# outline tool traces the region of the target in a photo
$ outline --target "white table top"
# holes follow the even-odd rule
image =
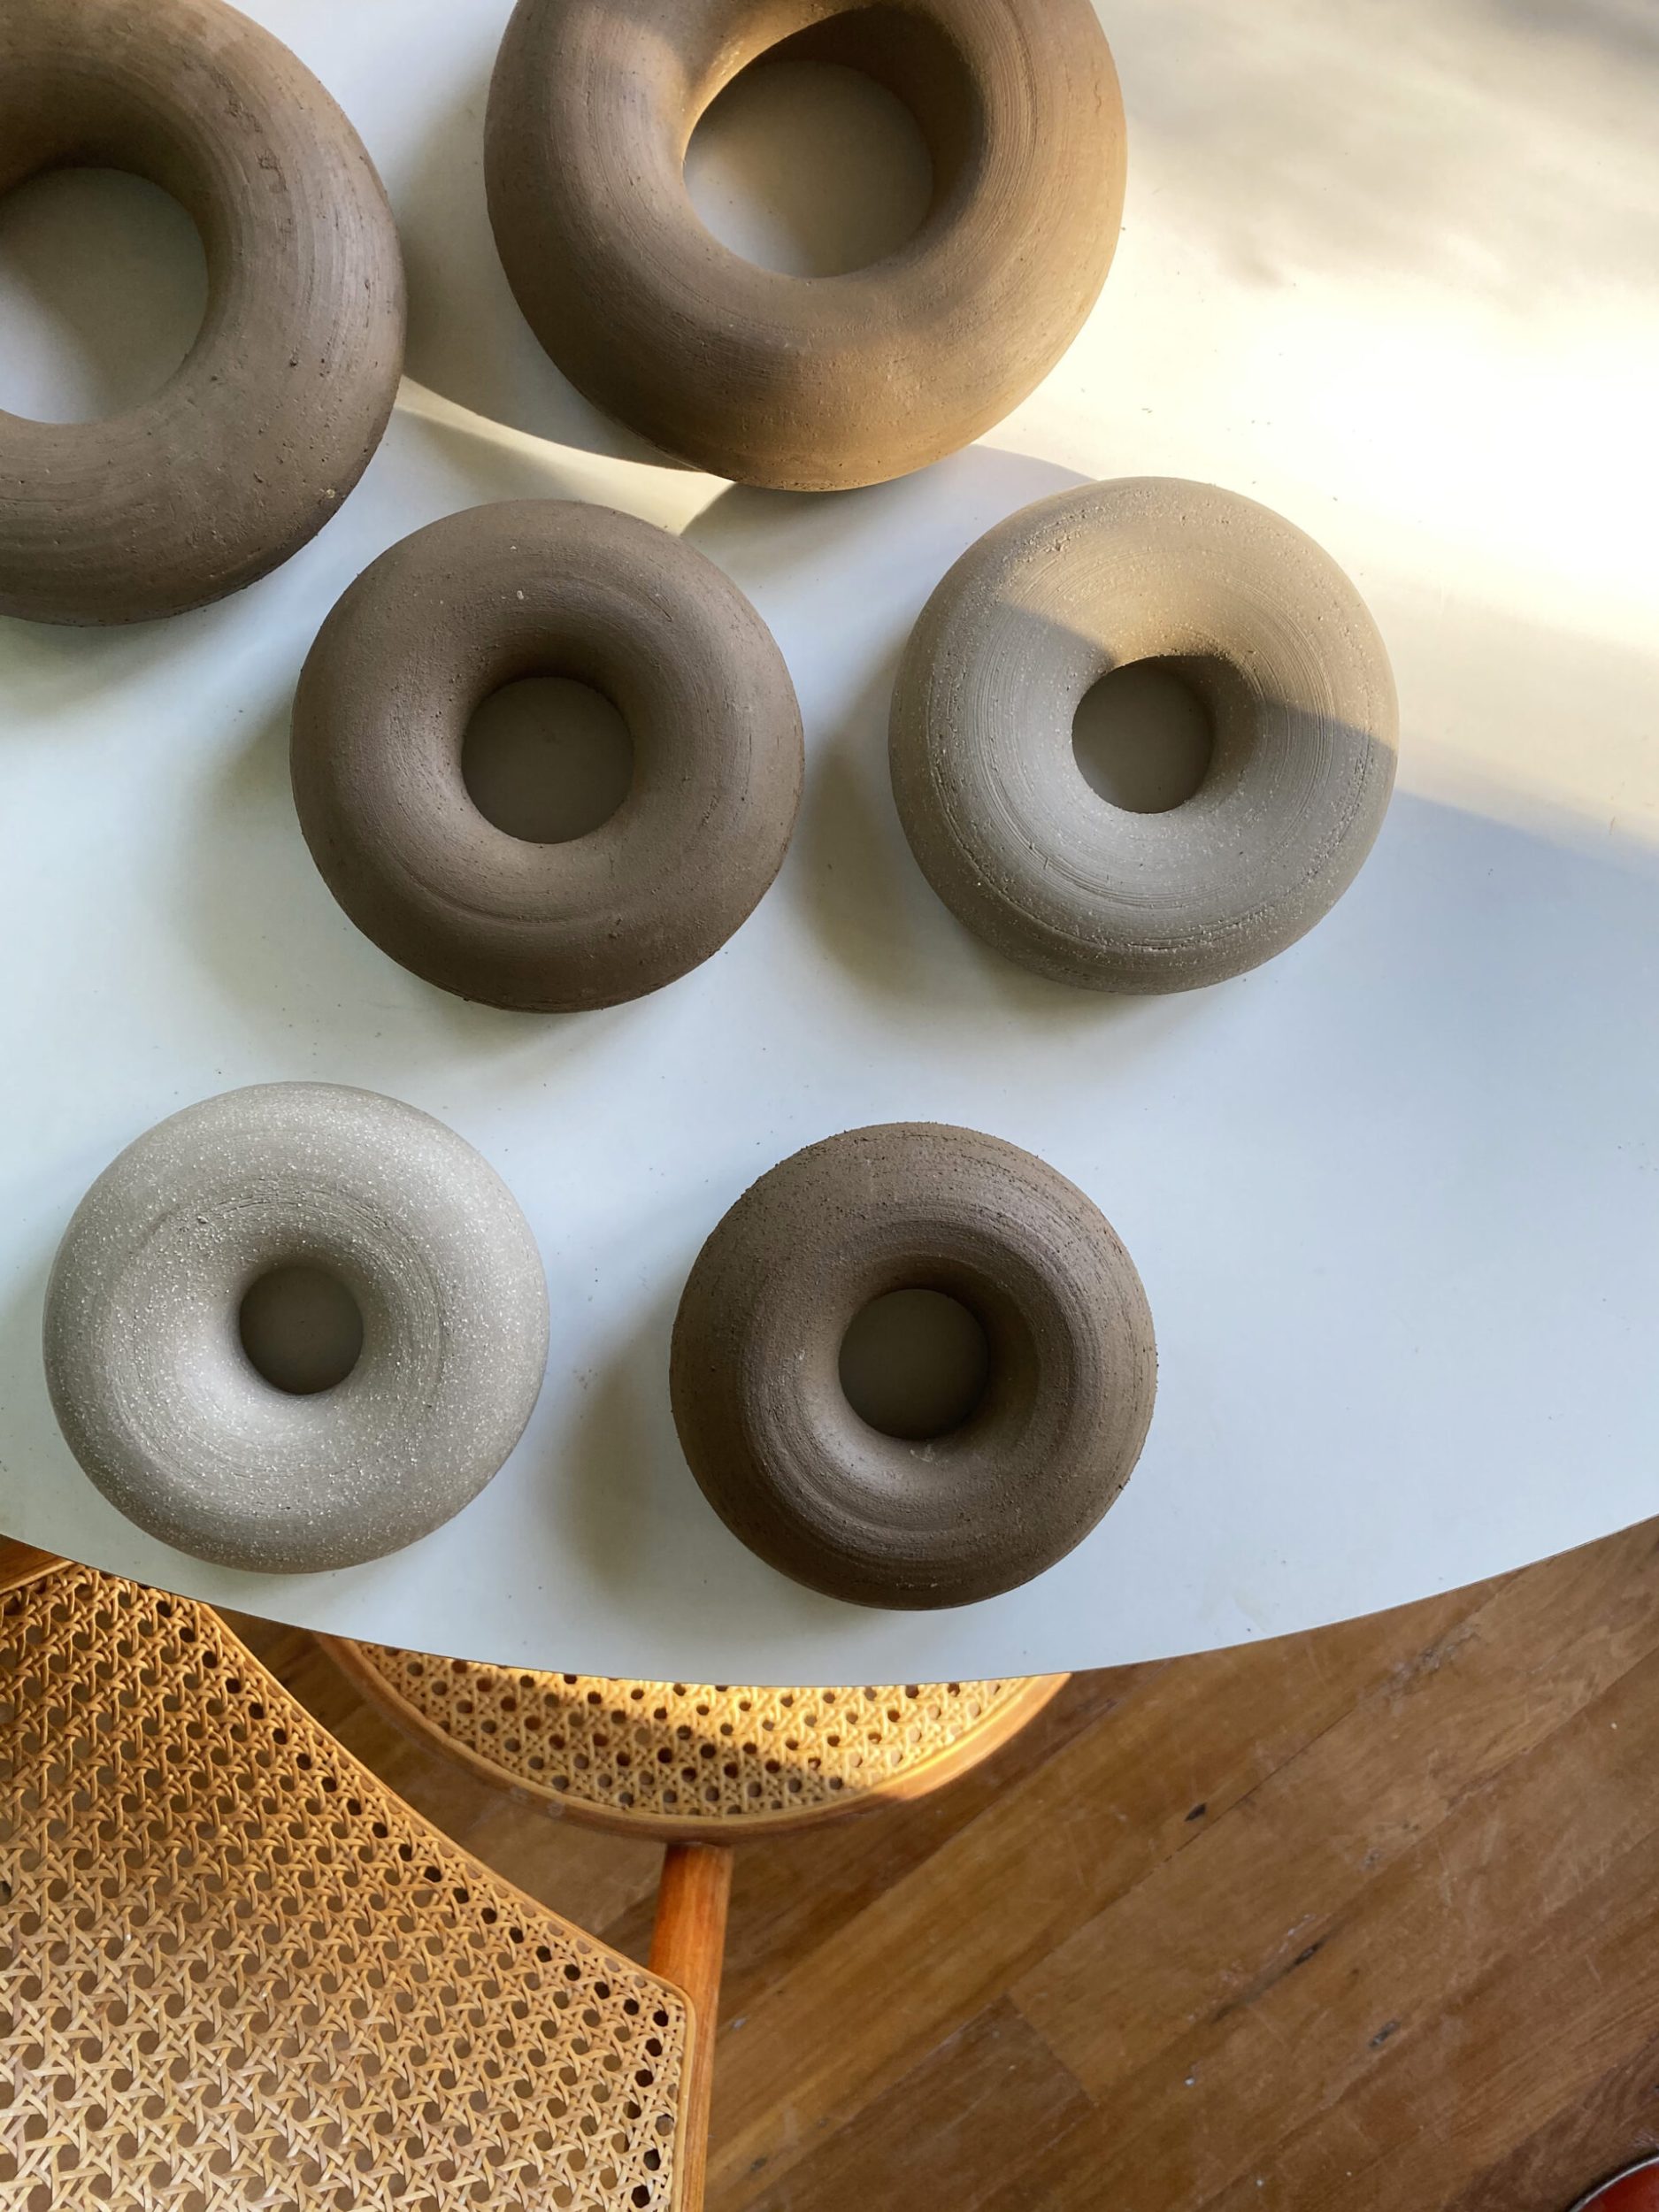
[[[383,449],[337,519],[283,571],[234,600],[174,623],[98,634],[0,624],[0,1528],[101,1565],[281,1618],[479,1658],[620,1675],[795,1682],[977,1676],[1119,1662],[1279,1633],[1410,1599],[1594,1537],[1659,1507],[1659,137],[1651,128],[1659,53],[1613,0],[1550,12],[1505,0],[1382,0],[1363,8],[1131,0],[1107,12],[1131,120],[1130,194],[1118,260],[1089,327],[1038,393],[980,445],[907,481],[833,498],[784,497],[650,464],[566,388],[520,325],[488,242],[478,160],[484,87],[508,0],[260,0],[253,8],[319,72],[361,129],[397,207],[414,295],[408,380]],[[1360,583],[1391,647],[1403,704],[1401,788],[1371,864],[1325,926],[1256,975],[1186,998],[1118,1003],[1045,985],[984,951],[941,909],[909,858],[887,787],[884,717],[895,654],[932,584],[994,520],[1069,480],[1141,472],[1211,478],[1273,504],[1320,539]],[[352,930],[312,870],[288,795],[285,728],[296,669],[333,598],[380,549],[422,521],[478,501],[538,494],[600,499],[684,532],[750,593],[790,662],[808,726],[809,775],[800,827],[779,885],[720,956],[657,997],[601,1014],[543,1019],[467,1006],[414,980]],[[39,1368],[39,1309],[52,1249],[81,1190],[124,1143],[176,1106],[232,1085],[291,1076],[390,1091],[449,1120],[509,1179],[540,1238],[552,1288],[552,1356],[539,1412],[507,1468],[453,1524],[402,1555],[334,1576],[257,1578],[194,1563],[129,1527],[83,1479],[56,1432]],[[726,1535],[682,1466],[667,1409],[667,1330],[699,1241],[753,1176],[806,1140],[896,1117],[979,1125],[1041,1153],[1098,1199],[1141,1265],[1161,1337],[1161,1389],[1150,1442],[1125,1495],[1078,1553],[1025,1590],[956,1613],[884,1616],[838,1606],[780,1579]]]

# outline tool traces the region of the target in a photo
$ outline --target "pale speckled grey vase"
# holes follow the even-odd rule
[[[520,1210],[494,1170],[451,1129],[409,1105],[365,1090],[316,1083],[280,1083],[232,1091],[181,1110],[140,1136],[96,1181],[74,1214],[56,1257],[44,1306],[44,1359],[52,1402],[69,1447],[98,1488],[142,1528],[198,1558],[257,1571],[308,1571],[350,1565],[398,1549],[447,1521],[495,1475],[521,1434],[539,1393],[548,1347],[548,1294],[538,1248]],[[316,1395],[292,1395],[266,1382],[242,1348],[240,1302],[257,1279],[289,1264],[320,1267],[344,1282],[362,1315],[363,1350],[346,1379]]]

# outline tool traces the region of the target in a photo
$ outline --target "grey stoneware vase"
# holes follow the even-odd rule
[[[927,0],[826,11],[818,0],[519,0],[505,32],[490,88],[484,147],[488,208],[503,265],[530,326],[566,378],[604,411],[692,465],[749,484],[810,492],[865,485],[913,472],[964,446],[1006,415],[1061,357],[1100,294],[1119,234],[1125,165],[1123,107],[1110,51],[1090,0]],[[847,65],[887,87],[910,110],[926,143],[933,174],[933,204],[915,236],[873,265],[807,281],[760,267],[729,250],[702,224],[685,188],[685,150],[697,120],[728,81],[760,54]]]
[[[184,360],[154,398],[96,422],[42,422],[0,411],[0,614],[63,624],[121,624],[174,615],[241,589],[287,560],[338,511],[380,443],[395,400],[404,347],[404,284],[398,239],[383,188],[355,130],[325,89],[280,40],[222,0],[4,0],[0,8],[0,190],[64,164],[108,165],[139,174],[173,196],[192,217],[204,249],[209,296],[201,329]]]
[[[1020,1585],[1061,1559],[1095,1525],[1130,1477],[1151,1421],[1157,1370],[1151,1315],[1138,1272],[1114,1230],[1086,1194],[1033,1155],[979,1131],[903,1123],[849,1131],[804,1148],[763,1176],[726,1213],[701,1251],[681,1296],[672,1341],[672,1401],[681,1446],[698,1484],[733,1533],[779,1571],[828,1595],[872,1607],[927,1609],[972,1603]],[[964,1306],[983,1330],[989,1358],[979,1402],[948,1432],[918,1440],[882,1433],[856,1413],[841,1385],[839,1355],[854,1317],[886,1293],[917,1288],[939,1291]]]
[[[1112,993],[1171,993],[1226,980],[1281,953],[1327,914],[1357,874],[1382,825],[1394,781],[1398,718],[1394,681],[1382,639],[1355,586],[1315,541],[1266,507],[1215,486],[1168,479],[1127,479],[1065,490],[1025,508],[986,534],[949,572],[924,608],[902,657],[891,705],[890,763],[895,799],[914,855],[939,895],[967,927],[1010,958],[1056,981]],[[1214,735],[1199,789],[1167,811],[1139,812],[1110,803],[1087,783],[1072,747],[1074,715],[1086,693],[1111,671],[1147,659],[1169,664],[1202,703]]]
[[[45,1302],[43,1343],[47,1382],[64,1437],[86,1472],[118,1509],[150,1533],[201,1559],[256,1571],[301,1572],[345,1567],[401,1548],[449,1520],[492,1479],[517,1442],[538,1397],[548,1349],[548,1302],[541,1257],[523,1214],[493,1169],[452,1130],[407,1103],[329,1083],[277,1083],[228,1092],[175,1113],[130,1144],[95,1182],[72,1218],[57,1255]],[[281,1270],[317,1269],[347,1293],[361,1321],[361,1350],[334,1386],[300,1395],[269,1381],[245,1351],[239,1323],[248,1293]]]
[[[384,952],[427,981],[473,1001],[531,1011],[580,1011],[609,1006],[662,988],[710,956],[744,923],[779,872],[794,827],[804,768],[800,710],[782,655],[755,608],[715,565],[682,540],[637,518],[588,503],[540,500],[500,502],[442,518],[388,549],[347,590],[324,624],[302,671],[293,717],[290,774],[302,830],[322,874],[344,911]],[[633,762],[629,789],[612,816],[578,839],[544,844],[511,835],[480,812],[466,785],[462,752],[471,716],[499,687],[532,674],[574,678],[606,695],[627,727]]]

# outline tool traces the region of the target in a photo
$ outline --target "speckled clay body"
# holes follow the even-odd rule
[[[1384,645],[1358,592],[1320,547],[1269,509],[1211,485],[1139,478],[1085,487],[1041,501],[993,529],[958,561],[929,599],[903,656],[893,700],[890,752],[894,794],[912,849],[936,891],[965,925],[1008,956],[1062,982],[1114,992],[1171,992],[1231,978],[1282,951],[1322,918],[1352,881],[1379,830],[1394,784],[1397,733],[1396,695]],[[1072,749],[1073,716],[1086,692],[1113,667],[1154,657],[1171,660],[1208,707],[1215,733],[1208,773],[1193,798],[1164,813],[1134,813],[1111,805],[1087,784]]]
[[[761,1178],[726,1214],[702,1249],[681,1298],[672,1339],[672,1387],[674,1418],[692,1473],[730,1530],[778,1570],[827,1594],[864,1605],[918,1609],[964,1604],[1016,1586],[1057,1561],[1094,1525],[1130,1475],[1149,1425],[1156,1379],[1152,1317],[1134,1265],[1108,1223],[1084,1194],[1033,1156],[982,1133],[936,1125],[889,1125],[849,1132],[807,1148]],[[980,1402],[960,1426],[925,1442],[900,1440],[869,1427],[849,1405],[838,1376],[841,1345],[852,1318],[870,1301],[899,1288],[931,1288],[959,1300],[981,1324],[990,1352],[989,1377]]]
[[[847,8],[817,0],[519,0],[503,43],[491,87],[485,150],[490,212],[503,265],[527,320],[561,371],[599,407],[697,466],[753,484],[811,491],[861,485],[906,473],[959,448],[999,420],[1033,388],[1075,336],[1103,283],[1119,231],[1125,165],[1122,105],[1110,52],[1088,0],[909,0],[907,6]],[[684,154],[695,124],[725,84],[763,52],[848,64],[885,84],[911,110],[931,153],[935,187],[928,219],[904,247],[872,267],[804,280],[757,267],[726,249],[700,222],[684,185]]]
[[[173,194],[193,217],[205,249],[210,295],[202,329],[187,358],[154,400],[104,421],[56,424],[0,413],[0,613],[55,622],[107,625],[173,614],[234,592],[284,561],[339,510],[379,442],[395,396],[403,348],[403,288],[397,237],[380,181],[351,127],[319,83],[277,39],[219,0],[6,0],[0,11],[0,192],[54,165],[105,165],[137,173]]]
[[[302,827],[319,869],[348,915],[394,959],[445,989],[496,1005],[554,1011],[604,1006],[655,990],[708,958],[746,918],[779,872],[794,824],[803,775],[803,735],[793,685],[771,634],[738,588],[694,549],[645,523],[598,506],[545,501],[505,503],[456,514],[416,533],[381,556],[351,587],[326,622],[303,669],[293,718],[292,780]],[[576,678],[605,694],[626,721],[634,752],[632,787],[617,813],[588,835],[559,845],[528,843],[495,826],[475,807],[462,777],[462,746],[470,716],[495,689],[531,673]]]
[[[454,1132],[403,1102],[331,1084],[285,1083],[237,1090],[184,1110],[138,1138],[97,1179],[75,1213],[58,1253],[46,1299],[43,1356],[54,1407],[70,1449],[113,1504],[150,1532],[200,1558],[254,1571],[304,1571],[344,1566],[394,1551],[445,1522],[485,1485],[513,1448],[537,1399],[548,1348],[547,1294],[540,1257],[524,1217],[495,1171]],[[337,1386],[306,1397],[269,1385],[242,1350],[236,1317],[246,1289],[272,1270],[298,1263],[326,1269],[350,1290],[364,1323],[358,1362]]]

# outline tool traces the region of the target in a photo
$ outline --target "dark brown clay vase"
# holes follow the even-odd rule
[[[1156,1381],[1151,1312],[1133,1263],[1108,1222],[1083,1193],[1036,1156],[980,1132],[906,1123],[855,1130],[808,1147],[762,1177],[724,1217],[698,1256],[680,1303],[672,1338],[671,1396],[680,1443],[700,1487],[734,1535],[780,1571],[830,1596],[878,1608],[931,1609],[982,1601],[1032,1578],[1065,1555],[1094,1526],[1128,1479],[1148,1429]],[[856,1414],[841,1385],[840,1356],[849,1327],[866,1305],[891,1291],[941,1291],[963,1304],[982,1329],[989,1354],[985,1389],[968,1417],[946,1433],[918,1441],[881,1433]]]
[[[185,360],[154,400],[103,421],[56,424],[0,413],[0,613],[50,622],[111,625],[174,614],[233,593],[284,562],[338,511],[378,445],[391,411],[402,364],[405,306],[398,240],[379,179],[350,125],[318,81],[278,40],[219,0],[5,0],[0,10],[0,192],[53,165],[104,165],[136,173],[171,193],[193,218],[205,250],[210,296],[201,331]]]
[[[1234,977],[1281,952],[1320,920],[1353,880],[1381,827],[1394,780],[1398,708],[1386,650],[1360,595],[1328,554],[1282,517],[1233,492],[1182,480],[1135,479],[1086,486],[1039,501],[991,530],[949,570],[923,611],[902,660],[892,703],[889,763],[897,807],[914,854],[939,895],[970,929],[1006,956],[1057,981],[1114,993],[1171,993]],[[1087,783],[1073,747],[1074,716],[1086,694],[1111,670],[1148,658],[1172,664],[1207,710],[1213,733],[1209,764],[1195,794],[1167,811],[1142,814],[1110,803]]]
[[[912,471],[962,447],[1002,418],[1054,365],[1080,327],[1103,282],[1118,236],[1125,169],[1122,104],[1110,50],[1089,0],[926,0],[850,9],[816,0],[518,0],[491,83],[485,146],[488,204],[503,264],[529,325],[565,375],[603,410],[696,467],[752,484],[813,491],[870,484]],[[685,150],[697,120],[730,79],[761,55],[842,63],[881,82],[910,108],[928,146],[935,181],[930,211],[918,234],[879,263],[840,275],[803,280],[755,266],[717,241],[695,214],[684,180]]]
[[[803,772],[803,730],[792,683],[772,634],[744,595],[693,547],[637,518],[579,502],[505,502],[445,517],[391,547],[351,585],[326,621],[303,669],[292,722],[291,778],[302,829],[326,883],[357,926],[406,969],[460,996],[513,1009],[570,1011],[607,1006],[662,987],[709,957],[747,918],[779,871],[793,829]],[[616,813],[586,835],[561,843],[533,843],[495,826],[476,806],[463,778],[463,743],[472,714],[496,689],[531,674],[575,678],[607,696],[626,723],[633,749],[632,784]]]

